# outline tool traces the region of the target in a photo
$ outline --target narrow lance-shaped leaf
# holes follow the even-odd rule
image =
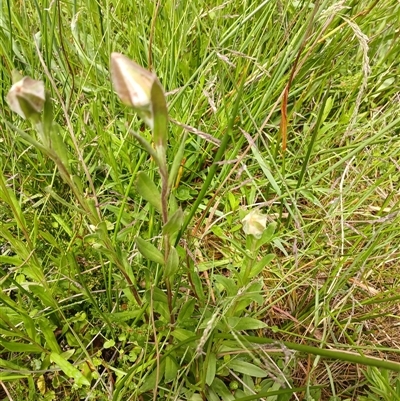
[[[210,353],[208,356],[208,362],[206,370],[206,384],[210,386],[213,382],[215,377],[217,361],[215,353]]]
[[[220,379],[217,377],[215,377],[211,385],[211,389],[219,396],[225,401],[233,401],[235,398],[231,393],[224,382]]]
[[[164,225],[163,230],[163,234],[166,235],[171,235],[175,233],[180,230],[181,227],[183,222],[183,216],[184,218],[183,212],[181,208],[177,208],[179,209],[169,218],[168,222]]]
[[[150,290],[146,291],[145,296],[146,299],[148,303],[151,303],[152,301],[160,303],[167,304],[168,302],[166,294],[160,289],[156,287],[155,287]]]
[[[37,321],[42,332],[46,340],[47,346],[52,351],[56,353],[61,353],[61,349],[58,343],[54,333],[54,329],[47,318],[39,318]]]
[[[275,231],[277,226],[276,222],[273,222],[269,224],[263,232],[260,238],[257,240],[256,245],[256,249],[258,249],[262,246],[271,242],[271,241],[274,236]]]
[[[255,277],[265,269],[274,258],[276,256],[273,254],[267,254],[259,261],[255,263],[252,267],[248,277],[249,279]]]
[[[56,353],[52,352],[50,356],[51,361],[58,365],[63,372],[70,378],[74,379],[77,385],[83,385],[88,386],[91,384],[90,383],[87,378],[83,376],[83,375],[80,371],[64,358],[60,355]]]
[[[139,251],[145,258],[151,261],[158,263],[162,265],[164,264],[164,258],[162,253],[153,245],[143,239],[137,236],[136,240],[136,244]]]
[[[30,354],[38,353],[42,353],[43,351],[43,347],[42,349],[39,345],[33,344],[29,344],[14,342],[5,341],[1,339],[0,340],[0,345],[7,350],[11,352],[22,353],[32,353]]]
[[[42,121],[42,125],[38,127],[39,129],[38,128],[39,135],[41,135],[43,139],[42,142],[47,146],[49,141],[50,135],[53,129],[53,107],[52,100],[48,92],[45,92],[45,100],[43,110]]]
[[[267,328],[267,324],[257,319],[249,317],[228,317],[226,320],[228,325],[231,329],[236,331],[247,330],[253,330]]]
[[[240,360],[233,360],[228,363],[228,367],[234,371],[237,372],[248,375],[252,377],[257,377],[261,378],[266,377],[268,376],[267,372],[259,367],[251,363]]]
[[[165,380],[166,383],[169,383],[176,379],[178,369],[178,365],[176,360],[174,356],[171,355],[166,358]]]
[[[187,135],[185,131],[181,138],[181,142],[179,146],[178,150],[175,154],[169,174],[169,179],[168,184],[171,189],[174,185],[180,169],[183,160],[186,142]]]
[[[167,278],[172,278],[175,273],[179,270],[179,258],[178,253],[175,247],[171,246],[167,262],[164,271],[164,277]]]
[[[163,89],[161,84],[156,78],[152,85],[151,92],[151,100],[153,112],[154,126],[153,133],[153,137],[156,149],[158,149],[157,153],[161,154],[165,154],[167,142],[168,132],[168,114],[167,105]]]
[[[141,196],[147,201],[160,213],[162,208],[161,205],[161,195],[159,191],[153,181],[143,172],[139,172],[137,176],[136,187],[139,194]]]
[[[66,146],[61,135],[58,130],[58,127],[54,127],[50,134],[49,133],[50,139],[50,144],[51,148],[59,159],[67,171],[67,172],[71,174],[71,171],[69,161],[68,151]]]

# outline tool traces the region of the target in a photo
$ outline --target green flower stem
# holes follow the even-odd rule
[[[357,354],[352,352],[321,348],[312,346],[283,341],[278,341],[280,343],[285,347],[291,350],[336,360],[340,360],[352,363],[368,366],[372,366],[393,371],[400,372],[400,363]],[[239,340],[244,343],[265,344],[277,344],[278,340],[264,337],[248,336],[236,335],[221,333],[216,333],[215,338],[227,340]]]
[[[168,166],[166,156],[166,150],[168,135],[168,111],[165,97],[163,89],[157,78],[152,85],[151,94],[151,100],[154,120],[153,135],[156,156],[154,159],[158,166],[161,180],[161,210],[163,227],[168,221],[168,208],[170,192]],[[167,300],[170,313],[170,320],[172,328],[176,320],[173,313],[173,295],[170,278],[166,276],[165,281],[167,292]],[[169,255],[170,249],[170,235],[166,233],[163,237],[163,245],[164,261],[166,266]]]

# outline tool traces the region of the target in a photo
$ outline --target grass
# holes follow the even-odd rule
[[[0,381],[4,399],[13,400],[297,400],[400,400],[398,328],[400,234],[399,229],[399,43],[396,39],[399,4],[395,1],[302,1],[150,2],[113,2],[73,1],[13,2],[6,0],[0,3],[0,89],[0,251]],[[122,105],[110,82],[110,53],[119,51],[157,75],[165,89],[170,120],[166,158],[171,178],[168,219],[181,207],[184,213],[167,233],[155,200],[162,183],[157,164],[132,132],[151,142],[152,133],[132,109]],[[50,138],[63,138],[53,154],[30,123],[11,111],[6,100],[13,68],[44,83],[51,96],[54,116]],[[242,219],[253,210],[260,210],[269,222],[260,240],[243,232]],[[157,189],[147,194],[143,183],[155,183]]]

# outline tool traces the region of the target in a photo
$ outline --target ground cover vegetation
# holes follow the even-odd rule
[[[0,4],[0,167],[0,396],[6,400],[192,400],[400,400],[399,313],[400,198],[399,79],[399,1],[325,1],[181,1],[3,0]]]

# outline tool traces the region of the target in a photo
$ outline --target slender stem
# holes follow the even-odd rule
[[[170,313],[170,316],[171,330],[173,330],[173,325],[175,324],[175,320],[173,312],[173,303],[172,301],[173,297],[170,279],[166,277],[165,281],[167,290],[167,300]]]
[[[377,358],[378,357],[366,356],[352,351],[333,349],[326,349],[319,346],[317,347],[284,341],[279,341],[283,346],[290,350],[293,350],[307,354],[316,355],[322,357],[339,360],[369,366],[373,366],[398,372],[400,372],[400,364],[396,362]],[[278,341],[273,338],[250,336],[235,335],[224,333],[217,333],[213,336],[218,339],[229,340],[239,340],[246,344],[252,343],[264,345],[265,344],[274,344]],[[187,339],[188,343],[191,339]]]
[[[162,219],[165,225],[168,221],[168,202],[169,194],[168,175],[168,171],[165,158],[165,154],[164,157],[160,156],[160,172],[162,184],[161,193]],[[173,296],[170,279],[170,278],[166,276],[165,281],[167,292],[167,296],[168,306],[170,313],[170,321],[172,327],[176,321],[173,314]],[[168,233],[164,237],[164,258],[165,264],[167,263],[170,251],[170,239]]]
[[[251,270],[254,264],[255,259],[254,254],[256,246],[256,238],[252,235],[248,235],[247,238],[248,248],[247,246],[249,253],[250,251],[250,256],[246,256],[246,265],[242,278],[242,282],[243,286],[248,284],[248,279],[251,272]]]

